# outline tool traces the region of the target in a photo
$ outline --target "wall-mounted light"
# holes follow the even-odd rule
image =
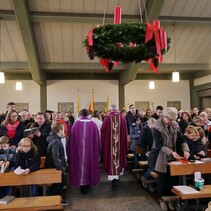
[[[149,81],[149,89],[155,89],[155,82],[153,81]]]
[[[5,82],[5,77],[4,72],[0,72],[0,84],[4,84]]]
[[[175,29],[176,31],[175,26],[175,24],[173,24],[174,29],[173,27],[174,33],[174,57],[175,67],[177,62],[176,59],[176,34]],[[172,82],[179,82],[180,80],[180,76],[179,72],[175,70],[172,74]]]
[[[180,76],[179,72],[175,71],[172,73],[172,82],[179,82],[180,80]]]
[[[2,63],[1,58],[1,48],[0,51],[0,84],[4,84],[5,83],[5,79],[4,72],[1,72],[1,61]],[[1,17],[0,20],[0,45],[2,49],[1,43],[2,45],[1,38],[1,26],[2,28],[1,23]]]
[[[22,82],[16,82],[16,90],[21,91],[22,89]]]

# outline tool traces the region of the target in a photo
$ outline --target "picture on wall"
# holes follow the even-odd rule
[[[74,103],[72,102],[58,102],[58,111],[61,112],[69,112],[69,111],[73,113],[74,113]]]
[[[99,112],[105,112],[106,108],[106,102],[94,102],[94,109],[98,111]]]
[[[173,107],[177,108],[178,111],[181,110],[181,101],[167,101],[167,107]]]
[[[146,111],[149,107],[150,109],[150,102],[148,101],[135,101],[135,105],[138,110],[141,111]]]
[[[15,108],[16,106],[16,111],[19,112],[23,111],[24,110],[30,111],[29,110],[29,103],[14,103],[16,104]]]

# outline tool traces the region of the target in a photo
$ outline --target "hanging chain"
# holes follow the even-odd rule
[[[105,3],[104,11],[103,22],[103,26],[105,23],[105,16],[107,8],[107,4],[108,0],[106,0]]]
[[[141,23],[143,23],[142,11],[141,8],[140,0],[138,0],[139,7],[139,11],[140,15]]]
[[[175,45],[176,40],[175,35],[176,35],[175,30],[175,22],[173,25],[174,29],[173,27],[174,33],[174,60],[176,66],[176,43]]]
[[[148,22],[148,17],[146,9],[145,0],[143,0],[144,10],[145,12],[146,22]]]
[[[1,18],[0,16],[0,72],[1,70],[1,61],[2,63],[1,58],[2,44],[1,40],[2,34],[1,35],[2,30],[1,26],[2,28],[2,24],[1,21],[2,23]]]

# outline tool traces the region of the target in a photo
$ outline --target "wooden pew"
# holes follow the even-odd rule
[[[170,172],[171,176],[177,176],[190,175],[195,174],[193,173],[199,171],[203,174],[210,174],[211,172],[211,162],[206,162],[197,164],[192,162],[190,163],[183,163],[176,165],[178,164],[168,163],[168,164],[170,168]]]
[[[39,157],[41,158],[40,169],[44,168],[45,166],[46,157],[45,156],[41,156],[43,157]]]
[[[56,183],[61,183],[61,170],[51,169],[41,169],[26,175],[17,175],[13,172],[9,172],[1,174],[0,177],[0,186],[12,186],[29,185],[33,184],[34,185],[42,185]]]
[[[30,173],[27,175],[17,175],[13,172],[9,172],[1,174],[0,177],[0,186],[18,186],[35,185],[42,185],[43,187],[43,195],[47,195],[47,185],[50,184],[57,183],[61,183],[61,170],[51,169],[40,169],[40,170]]]
[[[208,149],[208,152],[207,157],[211,158],[211,149]]]
[[[182,185],[186,185],[186,175],[192,175],[196,172],[198,171],[202,173],[203,174],[211,174],[211,162],[197,163],[191,162],[189,163],[184,163],[178,164],[170,163],[168,164],[170,168],[170,175],[173,176],[180,176],[182,180]],[[194,199],[196,200],[196,204],[197,210],[199,206],[199,202],[198,198],[203,198],[207,198],[205,194],[203,193],[207,192],[207,190],[204,192],[205,191],[200,191],[201,193],[200,197],[197,196],[199,195],[191,194],[186,194],[186,196],[182,196],[182,195],[178,193],[178,191],[173,188],[172,191],[174,193],[178,196],[183,200],[188,199]],[[185,202],[185,206],[188,206],[188,204],[186,200]],[[211,189],[209,195],[208,199],[210,196],[211,198]],[[209,184],[208,186],[204,185],[207,187],[211,188],[211,187]]]
[[[14,211],[19,210],[47,210],[62,209],[61,202],[61,196],[58,195],[53,197],[51,196],[46,196],[47,194],[47,185],[50,184],[57,183],[61,183],[62,176],[61,175],[61,170],[51,169],[40,169],[40,170],[30,173],[27,175],[17,175],[13,172],[9,172],[1,174],[0,177],[0,186],[18,186],[23,187],[23,189],[28,185],[42,185],[43,187],[43,197],[23,197],[17,198],[6,206],[6,210],[10,210]],[[5,205],[1,205],[0,210],[5,210]]]
[[[139,161],[137,165],[142,168],[148,168],[148,161]]]
[[[25,210],[29,211],[48,210],[62,210],[63,208],[61,205],[61,196],[42,196],[38,197],[28,197],[16,198],[11,202],[5,205],[0,205],[0,209],[1,211],[5,210],[16,211],[21,211]]]
[[[211,185],[204,185],[203,189],[201,189],[201,190],[197,192],[199,193],[184,194],[174,188],[172,188],[172,192],[182,200],[187,200],[185,201],[193,199],[196,200],[195,210],[201,210],[199,204],[199,199],[204,198],[211,198]],[[184,208],[186,208],[188,209],[184,209],[187,210],[189,209],[187,208],[189,208],[187,203],[186,203]],[[183,211],[183,208],[182,209]]]

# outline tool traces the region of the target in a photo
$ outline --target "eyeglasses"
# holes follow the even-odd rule
[[[30,148],[32,146],[30,145],[22,145],[23,148]]]
[[[14,116],[9,116],[13,118],[19,116],[17,115],[12,115]]]

